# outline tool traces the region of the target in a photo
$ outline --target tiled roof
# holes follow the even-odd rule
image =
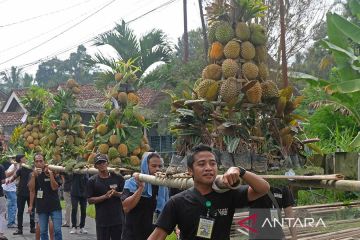
[[[23,112],[0,112],[0,126],[4,126],[15,125],[22,123],[21,120],[24,114]]]
[[[76,95],[77,100],[82,101],[84,100],[95,99],[105,100],[105,97],[103,93],[97,89],[96,88],[94,85],[90,84],[86,84],[84,85],[80,85],[80,93]]]
[[[156,100],[157,100],[166,96],[167,95],[157,90],[152,89],[148,88],[142,88],[138,90],[137,93],[140,99],[140,105],[145,106],[149,106],[156,102]]]

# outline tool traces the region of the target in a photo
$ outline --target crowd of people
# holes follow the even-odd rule
[[[62,240],[64,228],[69,228],[70,234],[86,234],[85,224],[87,204],[95,204],[97,240],[162,240],[175,231],[178,239],[186,240],[195,239],[208,239],[223,240],[230,239],[230,231],[236,209],[245,207],[287,209],[292,206],[294,202],[290,192],[284,189],[270,188],[269,184],[262,178],[240,167],[231,167],[222,175],[218,175],[218,169],[216,155],[210,147],[205,145],[200,145],[193,148],[187,159],[187,166],[194,182],[194,187],[184,190],[169,198],[169,188],[141,182],[139,173],[135,173],[126,181],[122,175],[109,172],[107,155],[97,154],[94,161],[94,166],[99,171],[97,175],[56,173],[49,168],[43,155],[39,153],[35,154],[33,170],[24,166],[26,159],[24,155],[20,154],[15,157],[15,162],[0,165],[0,178],[3,184],[0,188],[0,240],[7,239],[4,235],[4,227],[17,228],[13,235],[23,234],[23,219],[25,204],[27,202],[30,221],[30,233],[36,233],[35,238],[45,240],[51,239]],[[157,152],[145,152],[142,158],[141,165],[141,173],[153,175],[163,167],[163,160]],[[60,187],[65,201],[65,216],[63,220],[59,191]],[[265,238],[260,234],[250,236],[250,239],[266,239],[270,235],[263,234]],[[291,228],[292,239],[296,239],[296,231]],[[283,232],[273,239],[284,239]],[[240,185],[240,178],[245,181],[248,185]],[[15,220],[17,211],[17,225]],[[274,201],[278,203],[269,204]],[[276,231],[282,232],[280,228]],[[272,195],[276,196],[275,201]]]

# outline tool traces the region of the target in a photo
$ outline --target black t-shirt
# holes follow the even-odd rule
[[[87,197],[86,190],[86,188],[88,180],[88,175],[86,174],[73,174],[72,178],[71,191],[71,196],[80,197]]]
[[[136,207],[132,209],[129,213],[125,214],[125,226],[123,230],[122,240],[146,240],[150,235],[154,229],[153,220],[153,215],[155,211],[157,203],[156,199],[158,191],[158,186],[152,185],[152,198],[141,197]],[[124,189],[121,197],[122,201],[134,194],[127,189]]]
[[[65,173],[61,173],[62,176],[64,176],[63,189],[64,192],[69,192],[71,191],[72,179],[72,175]]]
[[[170,199],[165,206],[155,226],[162,228],[169,234],[173,231],[177,224],[181,233],[181,240],[197,240],[203,239],[196,236],[200,216],[206,216],[208,210],[207,209],[204,203],[194,192],[195,191],[189,189],[177,194]],[[247,199],[248,186],[241,186],[241,188],[234,190],[230,190],[224,193],[212,192],[203,196],[206,200],[211,202],[210,217],[215,219],[215,222],[211,239],[214,240],[229,240],[230,230],[232,223],[235,208],[242,208],[248,206],[248,197]]]
[[[282,229],[279,225],[274,223],[271,217],[270,209],[276,210],[276,207],[271,199],[267,194],[256,200],[249,203],[250,207],[249,215],[257,214],[256,222],[253,228],[258,232],[250,232],[250,239],[263,239],[270,240],[283,239],[284,235]],[[288,187],[286,186],[281,188],[271,187],[270,189],[280,208],[280,210],[286,208],[295,204],[293,196]],[[271,225],[267,223],[269,223],[267,219],[270,221]]]
[[[23,167],[23,166],[17,170],[16,173],[16,177],[20,177],[20,179],[17,188],[17,193],[19,196],[28,197],[30,196],[28,187],[28,183],[30,178],[30,174],[32,173],[32,170],[26,167]]]
[[[3,166],[1,164],[0,166],[0,197],[3,197],[4,195],[2,186],[1,181],[6,179],[5,171]]]
[[[96,225],[100,227],[107,227],[121,224],[123,223],[124,215],[122,207],[121,200],[119,197],[114,197],[104,200],[103,202],[95,204],[96,216]],[[110,186],[113,184],[117,192],[122,192],[124,184],[124,178],[120,175],[118,175],[111,173],[108,178],[102,178],[97,175],[92,176],[89,180],[87,186],[87,192],[88,198],[101,196],[111,189]]]
[[[36,195],[35,193],[36,203],[36,209],[37,213],[47,213],[52,212],[57,210],[61,210],[60,200],[58,194],[58,190],[51,190],[50,179],[44,172],[42,172],[36,179],[35,183]],[[58,175],[57,177],[56,175],[55,179],[59,186],[61,185],[61,181]],[[42,198],[38,198],[39,192],[39,191],[43,191]]]

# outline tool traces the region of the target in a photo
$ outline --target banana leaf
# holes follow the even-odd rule
[[[351,22],[350,22],[343,17],[335,13],[334,12],[331,16],[332,20],[335,25],[344,35],[348,37],[355,42],[359,44],[360,42],[360,27]]]
[[[355,80],[350,80],[334,84],[330,84],[328,87],[332,89],[334,92],[345,93],[349,93],[356,92],[360,91],[360,79],[353,79]]]
[[[360,2],[357,0],[351,0],[347,3],[349,4],[349,8],[353,15],[357,16],[358,19],[360,19]]]

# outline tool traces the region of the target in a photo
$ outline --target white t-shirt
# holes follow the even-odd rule
[[[14,180],[13,182],[6,184],[2,184],[2,187],[4,191],[16,191],[16,183]],[[19,167],[15,167],[15,166],[13,163],[6,171],[6,172],[10,172],[12,171],[16,168],[16,169],[12,175],[7,178],[6,179],[5,181],[10,179],[13,175],[15,175],[18,168]]]

